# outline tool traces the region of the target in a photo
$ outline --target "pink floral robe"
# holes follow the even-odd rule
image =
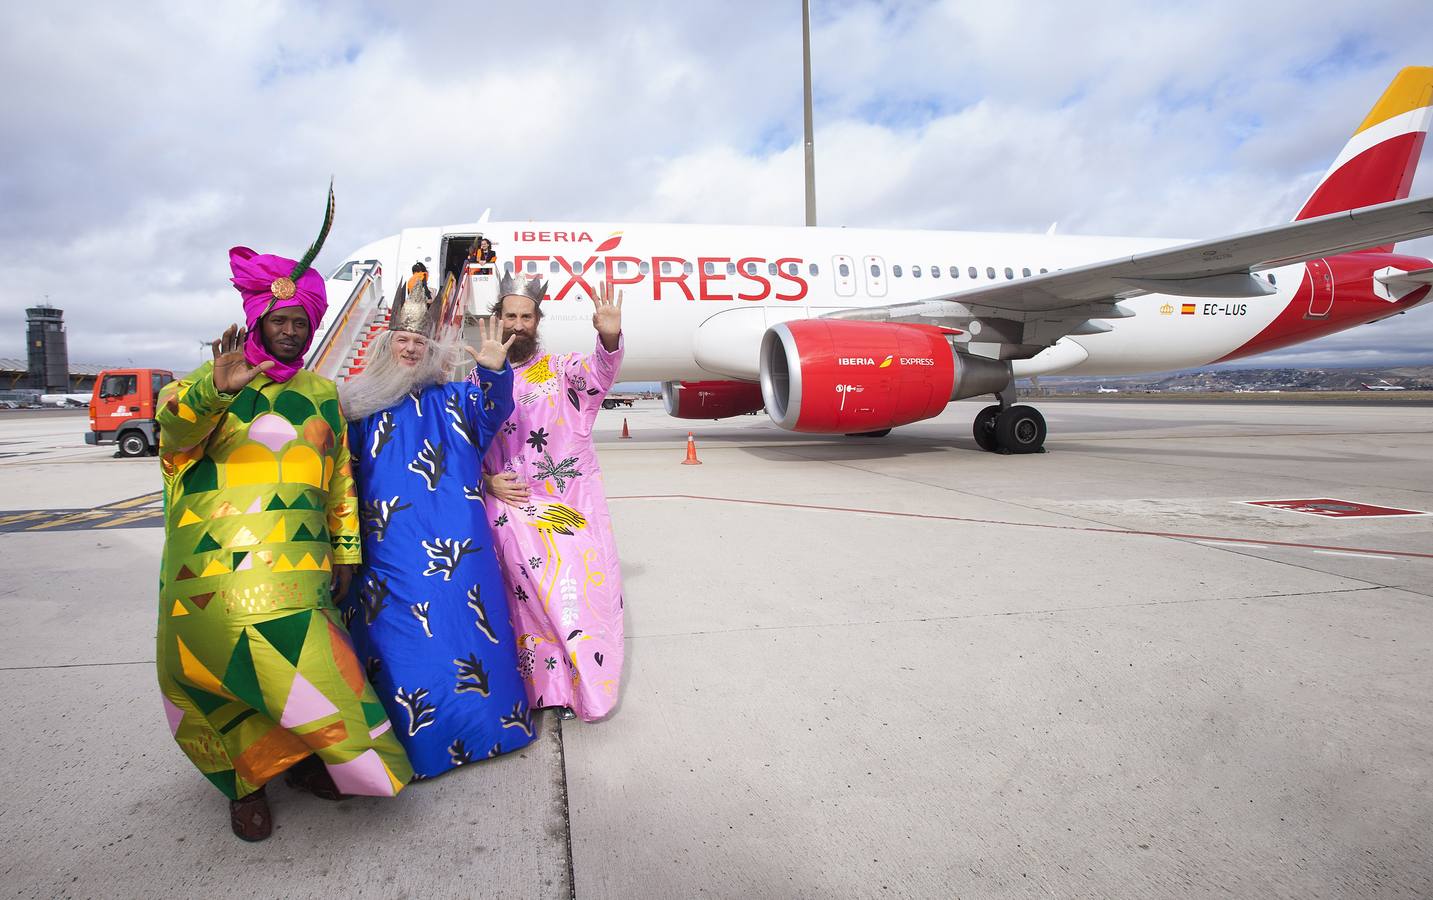
[[[485,473],[516,472],[531,488],[527,506],[509,506],[490,494],[485,500],[507,585],[521,671],[532,708],[567,706],[586,722],[607,716],[618,700],[623,659],[623,601],[621,575],[600,470],[590,434],[604,398],[616,378],[624,350],[619,340],[618,350],[606,352],[599,340],[593,354],[551,355],[540,349],[527,363],[513,367],[514,413],[499,429],[484,460]]]

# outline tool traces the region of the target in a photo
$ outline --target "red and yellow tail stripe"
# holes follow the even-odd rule
[[[1295,219],[1299,220],[1406,198],[1415,172],[1433,113],[1433,67],[1408,67],[1398,73],[1331,166]]]

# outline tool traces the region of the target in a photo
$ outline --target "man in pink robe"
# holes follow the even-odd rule
[[[503,276],[494,313],[502,321],[504,340],[515,337],[508,356],[513,369],[514,412],[499,430],[484,460],[485,501],[507,584],[519,659],[531,706],[567,708],[587,722],[599,720],[610,714],[618,699],[623,658],[623,603],[621,574],[598,462],[592,443],[592,428],[605,396],[616,379],[623,354],[620,292],[614,301],[610,284],[600,285],[592,319],[597,339],[593,353],[556,355],[545,352],[537,339],[546,282]]]

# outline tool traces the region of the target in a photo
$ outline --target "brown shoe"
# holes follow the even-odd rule
[[[321,799],[335,801],[346,799],[348,795],[343,794],[337,787],[327,769],[317,757],[311,755],[293,766],[285,773],[285,782],[292,788],[307,792]]]
[[[230,801],[231,826],[234,834],[245,841],[256,842],[267,839],[272,833],[272,816],[264,789],[260,789],[240,799]]]

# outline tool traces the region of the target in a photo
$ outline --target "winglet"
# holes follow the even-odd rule
[[[1398,73],[1331,166],[1296,217],[1295,221],[1407,198],[1433,113],[1433,67],[1406,67]],[[1391,246],[1372,249],[1388,251]]]

